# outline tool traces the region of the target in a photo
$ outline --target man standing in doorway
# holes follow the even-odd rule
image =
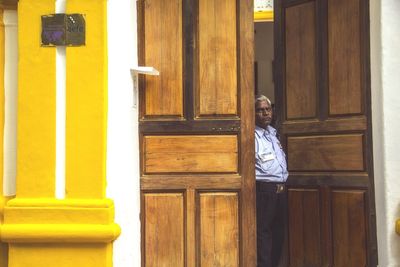
[[[271,103],[267,97],[261,95],[256,97],[255,102],[255,119],[256,123],[255,132],[255,152],[256,190],[257,220],[257,256],[258,267],[274,267],[278,266],[281,256],[283,246],[286,208],[286,190],[285,185],[288,175],[286,157],[281,145],[276,134],[276,129],[270,126],[273,114]]]

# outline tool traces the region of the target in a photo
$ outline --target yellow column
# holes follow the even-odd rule
[[[67,198],[103,198],[105,194],[105,172],[107,100],[107,61],[106,10],[107,0],[67,0],[67,13],[76,13],[85,14],[86,20],[86,45],[79,47],[67,47],[67,103],[66,142],[67,146],[66,155],[66,192]]]
[[[20,0],[18,5],[19,27],[19,52],[18,155],[17,197],[7,202],[4,212],[4,223],[1,227],[1,240],[9,243],[9,267],[41,267],[46,266],[69,267],[112,267],[112,242],[119,236],[120,229],[114,222],[114,209],[113,202],[105,197],[105,168],[107,97],[107,63],[106,0],[67,0],[67,13],[80,13],[85,15],[86,23],[86,46],[67,47],[66,118],[66,199],[55,199],[55,144],[56,138],[55,127],[56,87],[55,66],[55,47],[40,47],[41,16],[54,13],[55,0]]]
[[[5,56],[4,58],[5,46],[5,38],[3,18],[3,9],[0,9],[0,129],[4,129],[4,64]],[[3,138],[4,134],[3,130],[0,130],[0,227],[3,222],[3,215],[4,207],[7,199],[3,196]],[[0,267],[6,267],[8,258],[8,248],[7,244],[0,242]]]
[[[41,15],[55,13],[55,0],[20,0],[18,7],[18,23],[19,55],[18,100],[18,139],[17,162],[17,197],[53,197],[55,188],[55,142],[56,138],[55,131],[56,122],[55,118],[56,104],[56,52],[55,48],[41,47]]]

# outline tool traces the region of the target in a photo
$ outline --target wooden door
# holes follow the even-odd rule
[[[254,155],[253,62],[253,0],[139,0],[138,4],[139,40],[139,65],[152,66],[160,71],[160,75],[143,77],[140,81],[140,114],[141,190],[142,266],[151,267],[172,266],[255,266],[256,253]]]
[[[287,150],[289,171],[288,208],[288,266],[297,267],[330,266],[345,267],[377,266],[377,251],[372,156],[369,45],[369,0],[284,0],[275,2],[276,35],[277,89],[277,104],[282,140]]]

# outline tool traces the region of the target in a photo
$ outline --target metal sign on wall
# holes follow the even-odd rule
[[[41,45],[44,46],[81,46],[85,45],[85,36],[86,28],[84,15],[80,14],[53,14],[49,15],[43,15],[41,18],[42,22]]]

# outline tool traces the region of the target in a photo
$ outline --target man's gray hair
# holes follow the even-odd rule
[[[255,106],[258,102],[262,102],[265,101],[269,103],[271,106],[271,102],[270,99],[263,95],[257,95],[255,98],[255,104],[254,102]]]

